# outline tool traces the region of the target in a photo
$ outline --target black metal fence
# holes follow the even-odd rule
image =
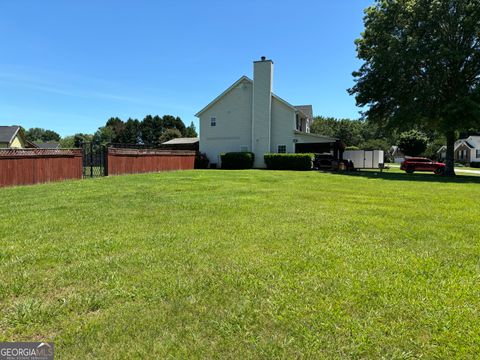
[[[100,177],[108,175],[107,156],[107,146],[98,143],[92,142],[83,142],[81,146],[83,154],[83,177]]]

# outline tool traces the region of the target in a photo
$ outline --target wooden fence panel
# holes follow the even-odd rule
[[[157,149],[132,149],[108,148],[108,158],[107,162],[108,168],[108,175],[116,175],[138,173],[159,172],[164,171],[185,170],[194,169],[195,157],[195,151],[155,150]]]
[[[23,185],[65,180],[70,179],[82,179],[82,153],[80,149],[0,149],[0,187],[6,186]]]

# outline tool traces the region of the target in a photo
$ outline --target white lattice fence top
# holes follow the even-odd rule
[[[82,152],[81,149],[40,149],[34,148],[30,149],[13,149],[10,148],[6,149],[0,149],[0,157],[31,157],[54,156],[82,156]]]

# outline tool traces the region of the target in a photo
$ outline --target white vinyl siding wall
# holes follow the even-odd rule
[[[272,138],[271,143],[273,144],[270,152],[276,153],[278,150],[276,145],[286,145],[286,153],[293,153],[295,152],[293,140],[293,130],[295,129],[296,115],[294,110],[278,100],[273,96],[272,103]]]
[[[220,154],[226,152],[238,152],[241,146],[248,146],[251,150],[252,102],[252,84],[247,81],[243,81],[237,87],[233,89],[217,102],[200,115],[200,141],[199,146],[200,152],[205,152],[211,163],[220,165],[219,158]],[[211,118],[216,117],[216,126],[211,126]]]

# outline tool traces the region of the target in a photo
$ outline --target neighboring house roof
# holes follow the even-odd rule
[[[470,141],[465,141],[465,143],[469,148],[473,149],[476,147],[469,142]]]
[[[402,157],[406,156],[404,154],[399,147],[399,146],[394,145],[392,146],[391,146],[388,152],[391,156],[396,157]]]
[[[14,139],[17,134],[20,130],[20,126],[0,126],[0,143],[5,143],[10,144]]]
[[[198,142],[199,142],[199,138],[197,137],[193,138],[176,138],[163,143],[161,144],[164,145],[169,145],[188,144],[194,144]]]
[[[445,152],[447,148],[444,144],[437,152],[438,153]]]
[[[253,80],[246,76],[243,76],[235,82],[228,88],[212,101],[201,110],[194,115],[198,117],[212,106],[215,104],[244,81],[253,84]],[[276,99],[288,107],[296,111],[301,111],[304,115],[308,116],[308,114],[304,112],[299,108],[303,107],[311,107],[311,105],[307,105],[296,107],[289,103],[285,100],[281,98],[276,94],[272,93],[272,97]],[[310,111],[313,112],[313,110]]]
[[[60,148],[60,143],[58,142],[33,142],[34,146],[41,149],[56,149]]]
[[[471,142],[467,141],[470,139],[459,139],[455,144],[454,150],[456,151],[459,147],[465,146],[469,148],[470,149],[475,149],[475,146],[471,144]]]

